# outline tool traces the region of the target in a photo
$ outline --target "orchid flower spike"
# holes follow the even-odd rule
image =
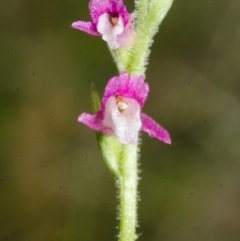
[[[140,130],[147,132],[150,136],[158,139],[168,144],[171,144],[170,134],[161,126],[152,119],[152,118],[141,112],[141,110],[147,98],[149,90],[148,84],[144,82],[143,76],[137,75],[130,76],[127,72],[121,72],[121,74],[110,79],[106,87],[101,103],[99,111],[95,114],[83,113],[78,117],[78,121],[97,131],[100,131],[107,135],[115,135],[121,144],[135,144],[138,139],[138,134]]]
[[[121,47],[126,47],[131,45],[133,41],[134,32],[132,23],[134,18],[134,14],[129,14],[124,4],[123,5],[123,0],[90,0],[89,4],[89,8],[92,21],[79,21],[73,22],[71,26],[74,28],[81,30],[90,34],[98,36],[101,35],[102,39],[106,41],[111,49],[117,49]]]

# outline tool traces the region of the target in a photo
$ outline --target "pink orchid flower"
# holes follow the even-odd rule
[[[81,30],[90,34],[98,36],[101,35],[102,39],[106,41],[111,49],[117,49],[120,47],[125,47],[131,45],[133,41],[133,37],[134,33],[132,23],[135,14],[129,14],[126,9],[125,5],[124,5],[122,0],[90,0],[89,4],[89,8],[92,21],[79,21],[73,22],[71,26],[74,28]]]
[[[109,80],[102,99],[99,111],[95,114],[83,113],[78,117],[78,121],[97,131],[100,131],[107,135],[115,135],[121,144],[135,144],[138,138],[138,134],[140,130],[147,132],[150,136],[158,139],[166,143],[171,144],[171,141],[169,133],[149,116],[140,112],[147,98],[149,90],[148,84],[144,82],[143,76],[139,75],[130,76],[127,72],[122,72],[119,76],[115,76]]]

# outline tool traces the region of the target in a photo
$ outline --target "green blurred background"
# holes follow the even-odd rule
[[[0,7],[0,172],[0,241],[105,241],[116,240],[117,231],[116,209],[118,202],[113,178],[107,169],[99,152],[93,131],[76,121],[78,116],[82,111],[90,111],[90,83],[94,81],[101,95],[108,79],[118,73],[105,44],[101,39],[70,28],[71,22],[80,19],[89,19],[88,0],[70,0],[66,1],[46,0],[39,1],[27,0],[0,0]],[[142,134],[140,186],[141,201],[139,203],[139,241],[240,241],[240,65],[240,0],[212,0],[208,1],[196,0],[176,0],[167,17],[163,22],[152,47],[146,81],[150,84],[150,95],[143,110],[168,129],[172,138],[172,147]],[[133,0],[128,0],[127,4],[130,11],[133,11]]]

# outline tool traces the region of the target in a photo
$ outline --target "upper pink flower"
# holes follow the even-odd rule
[[[107,41],[108,45],[113,49],[116,49],[123,46],[131,45],[133,38],[133,29],[132,25],[133,15],[129,14],[126,9],[125,5],[124,5],[122,0],[90,0],[89,4],[89,8],[92,21],[77,21],[72,23],[72,27],[86,32],[92,35],[101,35],[103,40]]]
[[[79,116],[78,121],[83,123],[92,129],[103,132],[108,135],[115,135],[122,144],[135,144],[138,138],[138,134],[140,130],[147,132],[150,136],[158,139],[166,143],[170,144],[171,142],[170,136],[166,130],[147,115],[141,112],[141,108],[143,107],[149,92],[148,84],[144,82],[143,76],[131,76],[126,72],[122,72],[121,74],[110,79],[106,87],[101,103],[99,112],[95,114],[83,113]]]

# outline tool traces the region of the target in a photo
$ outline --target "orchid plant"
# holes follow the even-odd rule
[[[122,0],[90,0],[89,7],[91,21],[84,21],[80,20],[72,23],[72,27],[80,30],[92,35],[101,36],[107,44],[119,71],[119,74],[111,78],[107,83],[101,102],[94,86],[92,84],[91,94],[93,114],[87,113],[83,113],[78,117],[78,121],[84,124],[96,132],[98,142],[103,158],[109,169],[116,178],[117,187],[120,189],[119,195],[120,199],[120,208],[119,212],[120,226],[119,241],[132,241],[137,239],[136,231],[137,221],[137,210],[138,160],[140,151],[138,146],[139,140],[139,131],[141,130],[148,133],[150,137],[153,137],[168,144],[171,144],[170,136],[167,130],[150,117],[141,111],[148,96],[149,86],[144,80],[146,67],[151,45],[160,24],[166,15],[174,0],[135,0],[136,10],[130,14],[127,9]]]

